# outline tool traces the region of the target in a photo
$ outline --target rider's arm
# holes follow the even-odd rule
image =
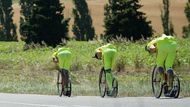
[[[154,45],[158,42],[158,38],[157,38],[153,40],[148,43],[147,46],[149,48],[152,46],[150,45]]]
[[[52,56],[53,60],[54,63],[58,63],[58,59],[57,56],[58,52],[54,52]]]
[[[102,52],[103,48],[103,46],[99,47],[96,49],[96,52]]]
[[[159,38],[157,38],[149,42],[146,46],[146,50],[150,53],[156,53],[157,49],[157,45],[156,47],[158,40],[159,42]]]

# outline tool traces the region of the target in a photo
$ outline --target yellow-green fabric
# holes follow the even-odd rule
[[[151,45],[155,45],[157,48],[157,55],[156,64],[161,67],[164,67],[164,65],[167,71],[168,69],[172,68],[176,55],[177,42],[176,41],[174,37],[172,36],[168,36],[164,35],[160,37],[153,40],[149,43],[148,44],[147,46],[149,49]]]
[[[106,71],[106,78],[109,90],[113,89],[112,88],[112,85],[113,77],[111,69],[107,70]]]
[[[112,44],[108,44],[106,45],[105,45],[96,49],[97,50],[101,50],[102,52],[102,57],[104,65],[104,69],[107,70],[108,69],[112,69],[113,65],[114,65],[117,51],[115,46]]]
[[[112,69],[113,66],[115,62],[116,54],[117,53],[116,49],[112,49],[109,48],[105,49],[103,51],[104,67],[107,71],[107,69]]]
[[[69,48],[59,48],[58,51],[53,53],[53,57],[57,57],[58,59],[58,64],[60,69],[65,69],[69,71],[71,64],[71,52]]]

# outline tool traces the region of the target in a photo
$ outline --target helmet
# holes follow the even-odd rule
[[[95,55],[91,58],[101,59],[101,57],[97,55],[101,53],[101,51],[100,50],[96,50]]]
[[[98,56],[96,52],[95,55],[91,58],[95,58],[98,59]]]
[[[162,34],[161,36],[168,36],[166,34]]]

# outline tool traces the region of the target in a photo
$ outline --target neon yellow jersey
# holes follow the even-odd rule
[[[59,48],[58,51],[54,52],[52,56],[53,57],[59,58],[58,59],[58,64],[60,69],[65,69],[69,71],[71,64],[71,52],[69,48]]]
[[[102,46],[96,49],[97,50],[98,50],[102,52],[102,57],[104,65],[104,67],[107,71],[107,69],[112,69],[113,65],[114,65],[117,51],[115,46],[111,44],[107,44],[107,45]]]
[[[97,50],[99,50],[104,53],[103,51],[105,51],[107,49],[116,49],[116,47],[112,44],[109,43],[96,49]]]
[[[57,57],[57,54],[62,51],[66,50],[70,51],[70,48],[67,48],[64,47],[60,48],[55,52],[52,54],[52,57]]]
[[[162,36],[157,38],[153,40],[147,44],[147,46],[149,49],[151,45],[156,45],[158,49],[162,48],[163,45],[174,44],[176,44],[176,40],[173,36],[169,36],[163,35]]]

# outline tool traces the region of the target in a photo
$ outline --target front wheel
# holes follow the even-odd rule
[[[68,83],[66,95],[69,97],[71,96],[72,88],[71,80],[69,78],[69,83]]]
[[[57,83],[58,95],[61,97],[63,93],[63,85],[61,72],[58,71],[57,79]]]
[[[174,98],[178,98],[180,93],[180,82],[179,78],[175,75],[174,74],[173,84]]]
[[[112,90],[112,95],[115,99],[117,97],[118,91],[118,82],[116,78],[114,78],[112,84],[113,92]]]
[[[161,76],[157,68],[157,66],[155,66],[152,72],[152,82],[151,80],[152,84],[152,87],[153,93],[156,98],[160,98],[161,94],[162,94],[162,90],[163,86],[161,82]]]
[[[99,88],[100,96],[103,97],[105,96],[106,92],[106,75],[104,70],[101,70],[99,74]]]

